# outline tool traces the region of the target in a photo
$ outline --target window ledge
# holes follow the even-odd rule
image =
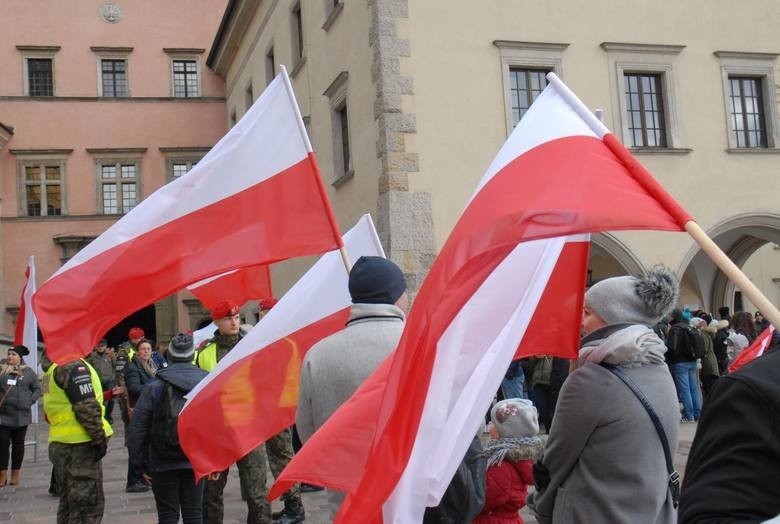
[[[331,185],[335,188],[338,188],[354,177],[354,171],[355,170],[351,169],[333,181]]]
[[[295,78],[300,71],[302,69],[306,62],[306,55],[303,55],[303,56],[299,58],[297,62],[291,71],[289,75],[291,78]]]
[[[730,154],[780,154],[780,148],[729,148],[725,151]]]
[[[693,149],[687,148],[635,148],[629,148],[629,151],[633,154],[643,154],[666,155],[685,155],[691,153]]]
[[[322,26],[322,30],[328,31],[330,27],[331,27],[338,16],[342,12],[344,5],[344,1],[339,1],[333,8]]]
[[[30,216],[26,215],[12,216],[6,216],[0,217],[0,222],[37,222],[60,221],[114,221],[121,217],[121,215],[99,215],[95,214],[83,215],[74,215],[64,214],[62,215],[48,215]]]

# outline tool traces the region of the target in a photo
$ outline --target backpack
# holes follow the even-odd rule
[[[150,432],[150,442],[154,450],[161,459],[176,460],[186,459],[179,443],[178,430],[178,417],[186,401],[184,397],[185,391],[165,381],[162,396],[154,407]]]
[[[685,330],[685,341],[683,355],[684,356],[690,359],[699,359],[704,357],[706,349],[705,342],[702,335],[696,327],[688,326]]]

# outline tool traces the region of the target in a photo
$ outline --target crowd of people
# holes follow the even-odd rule
[[[438,506],[426,509],[423,523],[522,524],[519,511],[527,505],[539,523],[619,522],[656,523],[689,522],[763,522],[780,514],[780,339],[776,334],[763,358],[731,374],[728,365],[770,325],[761,314],[720,310],[716,319],[706,312],[677,309],[679,283],[672,272],[659,266],[644,275],[609,278],[592,285],[585,294],[580,353],[576,362],[543,354],[511,363],[487,417],[487,435],[477,433]],[[49,432],[49,454],[53,467],[51,492],[60,497],[57,522],[100,522],[103,512],[102,461],[115,424],[111,412],[119,404],[128,455],[126,492],[152,491],[160,523],[222,523],[228,470],[214,473],[196,483],[192,467],[179,444],[177,422],[185,397],[252,328],[241,325],[238,305],[224,300],[213,309],[214,334],[197,349],[190,334],[179,333],[168,344],[155,346],[141,328],[130,329],[128,342],[113,351],[103,339],[87,357],[57,366],[42,356],[43,379],[23,362],[29,348],[12,346],[0,369],[0,486],[20,484],[25,435],[32,406],[42,395]],[[248,507],[247,523],[295,524],[306,520],[300,485],[283,494],[283,511],[272,514],[267,497],[268,469],[275,478],[293,457],[296,437],[304,444],[395,348],[403,332],[408,304],[404,275],[396,265],[381,257],[362,257],[352,266],[348,286],[353,305],[345,328],[313,345],[302,362],[296,423],[237,461],[240,492]],[[681,424],[699,421],[683,481],[673,467]],[[343,501],[344,493],[326,491],[332,517]]]

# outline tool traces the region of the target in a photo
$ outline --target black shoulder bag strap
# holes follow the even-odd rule
[[[604,363],[600,365],[607,369],[621,380],[634,394],[642,404],[653,423],[662,445],[665,457],[667,469],[669,476],[668,486],[671,494],[674,508],[678,507],[679,494],[680,490],[680,478],[678,473],[674,468],[671,454],[667,438],[662,425],[657,415],[649,402],[635,383],[621,370],[616,366]]]

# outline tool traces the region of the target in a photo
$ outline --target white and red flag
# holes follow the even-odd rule
[[[465,453],[513,356],[536,354],[537,350],[524,342],[536,336],[528,330],[537,307],[547,293],[556,293],[577,304],[584,286],[584,273],[570,289],[550,289],[560,281],[554,274],[565,249],[585,239],[576,235],[607,230],[647,229],[680,231],[691,218],[676,202],[553,74],[550,83],[520,122],[494,160],[441,251],[419,291],[398,348],[309,441],[281,475],[270,496],[279,496],[291,483],[302,481],[348,492],[336,522],[421,522],[425,507],[437,504]],[[572,326],[565,326],[562,341],[571,336]]]
[[[25,358],[25,362],[29,367],[37,372],[38,364],[38,327],[36,318],[32,306],[32,298],[36,290],[36,277],[34,256],[29,256],[28,265],[25,271],[25,284],[22,290],[15,328],[14,339],[14,345],[23,345],[29,349],[30,353]],[[32,409],[32,416],[34,424],[38,422],[37,402]]]
[[[191,284],[187,288],[203,305],[207,309],[212,310],[217,303],[222,300],[229,300],[237,304],[242,305],[251,300],[269,299],[273,296],[269,264],[263,264],[242,269],[234,270]]]
[[[348,289],[348,274],[338,251],[333,251],[322,256],[241,341],[220,361],[215,369],[188,395],[189,399],[179,417],[179,433],[182,448],[192,464],[197,477],[225,469],[262,443],[294,423],[297,404],[301,365],[306,353],[314,343],[344,328],[349,316],[351,301]],[[385,256],[370,217],[366,214],[343,238],[350,257]]]
[[[128,315],[195,282],[230,270],[271,263],[294,257],[320,253],[342,246],[341,240],[287,75],[283,72],[275,78],[242,118],[189,173],[157,190],[78,253],[41,286],[34,299],[34,305],[51,360],[61,362],[87,354],[103,334]]]
[[[751,345],[740,352],[736,358],[732,361],[728,368],[728,373],[733,373],[757,358],[762,356],[771,343],[775,329],[772,324],[758,335]]]

